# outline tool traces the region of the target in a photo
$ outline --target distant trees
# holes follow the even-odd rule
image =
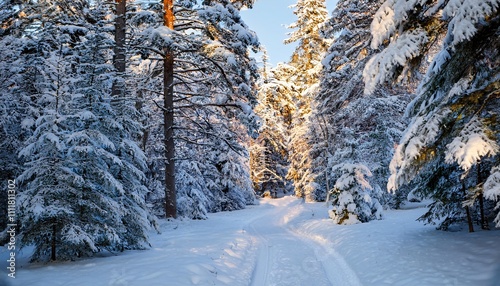
[[[304,198],[309,201],[318,201],[310,157],[309,118],[311,110],[311,101],[318,84],[318,78],[322,59],[329,43],[320,33],[320,29],[327,18],[326,4],[324,0],[314,1],[305,1],[299,0],[293,7],[298,20],[287,28],[293,29],[285,43],[287,44],[296,43],[298,44],[288,63],[281,63],[269,71],[264,67],[264,75],[259,88],[259,97],[260,103],[257,107],[256,112],[262,119],[262,124],[260,136],[252,147],[252,173],[255,187],[262,192],[288,192],[290,182],[293,183],[293,190],[296,196]]]
[[[256,191],[262,193],[269,192],[270,195],[285,194],[291,192],[290,183],[286,178],[289,166],[289,150],[292,114],[297,110],[293,99],[297,97],[297,91],[294,81],[296,70],[292,67],[284,63],[280,63],[262,76],[259,83],[259,92],[258,97],[259,103],[255,108],[255,112],[261,119],[261,125],[259,131],[259,137],[251,144],[251,162],[252,178]],[[267,68],[266,61],[263,68]]]
[[[318,78],[321,67],[321,63],[329,43],[320,33],[320,29],[327,19],[327,15],[326,4],[324,0],[312,1],[305,1],[299,0],[294,7],[294,14],[297,15],[297,21],[287,28],[294,29],[285,43],[296,43],[298,44],[291,57],[289,65],[296,70],[293,77],[294,83],[297,88],[296,96],[293,100],[296,106],[296,111],[291,114],[290,146],[289,155],[290,166],[288,171],[287,178],[293,181],[295,193],[298,197],[303,197],[309,201],[313,201],[317,200],[315,180],[309,154],[311,149],[310,146],[311,139],[309,134],[310,126],[309,117],[311,113],[311,103],[319,82]]]

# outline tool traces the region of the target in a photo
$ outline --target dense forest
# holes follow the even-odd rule
[[[69,260],[107,251],[148,248],[150,231],[156,229],[160,218],[206,219],[208,213],[242,209],[257,202],[259,196],[294,195],[308,201],[327,201],[331,203],[330,217],[338,225],[383,219],[383,209],[400,207],[406,200],[430,200],[429,210],[418,219],[444,230],[468,222],[468,229],[500,227],[500,56],[500,0],[339,0],[330,16],[324,0],[298,0],[293,8],[298,21],[291,24],[287,43],[298,45],[288,61],[271,67],[256,34],[240,18],[240,10],[252,8],[253,0],[106,1],[96,0],[0,0],[0,109],[1,180],[4,185],[15,180],[16,223],[21,246],[35,245],[32,261]],[[0,237],[6,242],[10,194],[1,192]],[[264,52],[261,64],[249,52]]]

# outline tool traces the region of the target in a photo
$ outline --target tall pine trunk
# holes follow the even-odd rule
[[[174,160],[175,152],[175,148],[173,132],[174,122],[173,89],[174,63],[174,55],[172,49],[166,49],[164,59],[164,129],[165,151],[165,213],[167,218],[171,217],[176,219],[177,213],[175,179],[175,164]],[[170,29],[174,30],[174,23],[173,0],[164,0],[164,25]]]
[[[117,75],[113,82],[112,90],[112,94],[114,98],[123,96],[125,88],[124,76],[126,67],[125,43],[126,35],[126,22],[125,18],[126,12],[126,0],[116,0],[115,25],[115,33],[114,35],[115,41],[113,63]]]

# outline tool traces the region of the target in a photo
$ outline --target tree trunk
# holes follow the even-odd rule
[[[465,206],[467,218],[469,230],[469,232],[474,232],[472,217],[471,218],[470,210],[469,206]],[[466,196],[467,198],[467,194],[465,186],[465,182],[466,181],[462,180],[462,190],[465,198]]]
[[[114,67],[117,75],[113,82],[112,91],[113,97],[118,97],[123,96],[125,89],[124,77],[126,64],[125,46],[126,32],[126,23],[125,19],[126,9],[126,0],[116,0],[115,36],[115,41],[113,61]]]
[[[485,217],[484,206],[484,198],[483,193],[481,193],[478,198],[479,199],[481,223],[481,228],[484,230],[489,230],[489,226],[487,221]]]
[[[478,197],[480,209],[480,218],[481,228],[485,230],[489,230],[489,226],[487,221],[485,217],[484,206],[484,198],[483,193],[484,189],[481,188],[480,193]],[[481,166],[478,162],[477,167],[477,184],[478,186],[482,184],[481,171]]]
[[[173,132],[174,122],[173,89],[174,63],[174,55],[172,50],[168,49],[165,51],[164,62],[164,120],[165,154],[165,213],[167,218],[171,217],[176,219],[177,213],[175,179],[175,164],[174,160],[175,152],[175,148]],[[173,0],[164,0],[164,25],[173,30],[174,26]]]
[[[474,232],[474,229],[472,220],[470,212],[469,206],[464,207],[466,208],[466,212],[468,224],[469,232]]]
[[[52,228],[53,233],[52,233],[51,250],[51,259],[52,261],[56,261],[56,232],[57,230],[55,222],[52,227],[53,229]]]
[[[329,159],[330,142],[329,139],[330,135],[329,134],[326,120],[322,114],[321,117],[323,124],[320,123],[319,125],[323,134],[323,139],[325,140],[326,146],[324,150],[325,165],[325,169],[324,174],[325,172],[326,193],[326,206],[328,206],[330,198],[329,173],[328,175]]]

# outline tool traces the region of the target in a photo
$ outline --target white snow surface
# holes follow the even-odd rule
[[[16,254],[16,279],[7,278],[4,268],[0,284],[44,286],[109,285],[249,285],[261,286],[270,285],[305,285],[309,286],[332,285],[477,285],[492,286],[500,284],[500,229],[470,233],[465,231],[443,232],[414,220],[426,211],[422,204],[403,210],[386,211],[383,220],[346,226],[335,225],[328,217],[326,203],[305,203],[298,198],[286,197],[279,199],[263,199],[259,205],[238,211],[210,214],[207,220],[178,220],[161,222],[161,234],[151,233],[151,249],[140,251],[132,251],[73,262],[39,263],[28,263],[29,249]],[[9,253],[5,246],[0,253],[1,260],[5,266]]]

